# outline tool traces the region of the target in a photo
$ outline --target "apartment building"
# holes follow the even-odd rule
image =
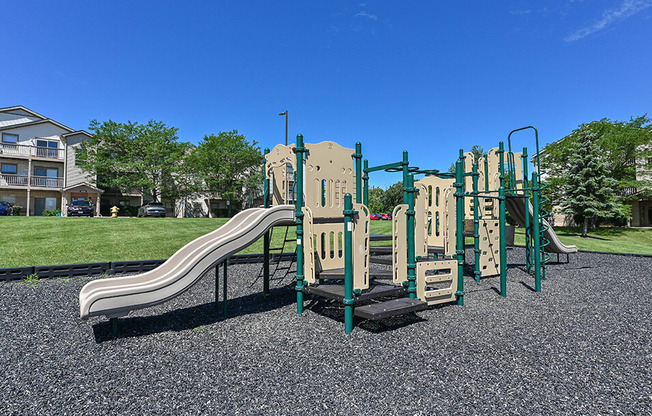
[[[0,200],[23,207],[21,215],[41,215],[44,210],[60,209],[65,216],[69,202],[80,199],[89,200],[96,206],[96,213],[99,213],[100,201],[103,191],[95,186],[95,178],[90,176],[75,164],[75,150],[85,140],[91,138],[90,134],[82,130],[75,130],[22,106],[0,108]]]

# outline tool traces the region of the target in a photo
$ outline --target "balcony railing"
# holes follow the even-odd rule
[[[52,177],[34,176],[28,177],[28,175],[2,174],[0,176],[0,186],[16,186],[27,187],[29,182],[31,187],[52,188],[56,189],[63,187],[63,177]]]
[[[27,145],[0,143],[0,157],[5,156],[14,156],[33,157],[57,160],[64,160],[64,149],[44,147]]]

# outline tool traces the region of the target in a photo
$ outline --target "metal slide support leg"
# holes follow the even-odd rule
[[[227,316],[227,286],[228,276],[227,272],[228,268],[228,259],[226,259],[223,263],[223,273],[224,271],[223,278],[223,315],[225,319]]]
[[[214,309],[216,310],[218,309],[219,301],[219,281],[220,277],[219,270],[219,264],[215,264],[215,296]]]
[[[500,262],[500,295],[503,297],[507,297],[507,273],[506,238],[506,220],[505,191],[504,152],[504,143],[500,141],[498,150],[499,156],[500,171],[499,196],[499,236],[500,242],[499,246]]]
[[[112,335],[115,336],[117,336],[118,330],[118,319],[116,318],[110,318],[110,323],[112,331]]]
[[[535,171],[532,174],[533,204],[533,211],[535,217],[533,223],[534,253],[535,289],[536,293],[541,291],[541,269],[540,265],[541,255],[541,245],[540,224],[538,220],[539,206],[538,177]]]
[[[344,258],[345,271],[344,280],[344,298],[343,302],[345,311],[345,333],[348,334],[352,332],[353,328],[353,310],[354,306],[353,291],[353,243],[352,239],[353,229],[353,215],[357,214],[357,211],[353,210],[352,199],[352,194],[346,193],[344,199]]]

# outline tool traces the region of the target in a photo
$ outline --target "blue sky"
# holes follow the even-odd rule
[[[331,139],[351,148],[358,139],[371,165],[399,161],[402,150],[409,150],[411,163],[424,168],[447,169],[459,150],[476,144],[492,148],[513,129],[530,124],[539,128],[542,144],[562,138],[579,124],[606,117],[621,120],[652,111],[652,0],[567,1],[440,1],[418,2],[269,1],[101,2],[2,2],[3,23],[0,28],[4,61],[0,69],[0,107],[20,104],[79,130],[87,128],[90,119],[144,122],[153,118],[179,128],[179,138],[196,143],[206,134],[235,129],[267,148],[284,140],[284,119],[277,114],[289,109],[290,138],[301,132],[308,143]],[[386,186],[399,178],[388,174],[371,177],[375,185]],[[517,135],[514,146],[534,146],[531,135]]]

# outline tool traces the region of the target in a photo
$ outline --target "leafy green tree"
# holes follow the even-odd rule
[[[226,132],[221,132],[216,135],[205,136],[195,149],[187,156],[187,163],[189,172],[200,181],[204,190],[217,193],[220,197],[231,202],[228,206],[229,212],[233,203],[241,204],[251,197],[260,192],[262,181],[261,173],[262,163],[262,156],[256,141],[250,143],[244,135],[239,134],[237,130]]]
[[[382,201],[383,212],[391,213],[396,206],[403,203],[403,185],[402,181],[401,181],[394,184],[389,187],[383,192]]]
[[[598,138],[597,134],[588,128],[584,128],[577,136],[578,140],[574,146],[568,161],[569,166],[566,185],[564,187],[564,199],[562,204],[563,212],[572,214],[576,222],[582,223],[582,237],[586,237],[590,224],[596,224],[602,219],[609,219],[623,216],[622,205],[617,201],[615,191],[616,180],[608,176],[608,165],[597,142]]]
[[[177,129],[159,121],[151,120],[146,124],[139,124],[135,122],[120,123],[109,120],[101,123],[92,119],[89,128],[94,135],[77,150],[76,162],[80,167],[96,177],[99,186],[117,189],[123,192],[139,192],[157,202],[164,198],[176,199],[190,191],[185,182],[176,180],[182,169],[185,156],[189,147],[188,143],[178,142]]]
[[[378,213],[389,212],[385,208],[383,204],[383,198],[384,190],[379,187],[370,187],[368,191],[369,207],[370,212],[374,213]]]
[[[627,200],[629,193],[627,188],[635,188],[643,190],[643,194],[651,192],[640,179],[636,178],[636,160],[647,160],[652,154],[652,120],[646,115],[637,117],[633,117],[627,122],[604,119],[581,125],[567,136],[556,142],[547,145],[540,155],[542,169],[546,170],[545,181],[548,186],[546,190],[546,195],[553,205],[558,205],[563,197],[564,186],[567,182],[566,175],[570,166],[569,162],[577,144],[582,138],[586,130],[596,135],[596,142],[607,164],[609,176],[617,181],[615,188],[616,192],[623,201]]]

